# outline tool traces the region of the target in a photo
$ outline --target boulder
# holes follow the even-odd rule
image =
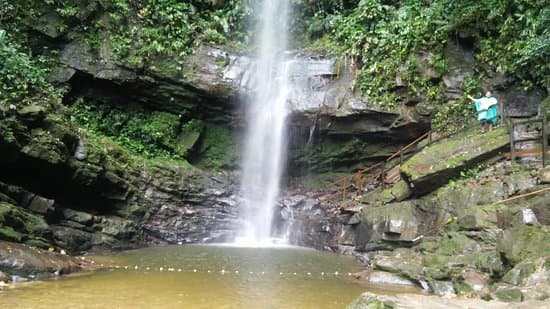
[[[10,277],[5,274],[1,271],[0,272],[0,281],[6,283],[11,281]],[[0,290],[1,288],[1,283],[0,285]]]
[[[405,200],[410,197],[412,193],[407,182],[403,180],[400,180],[389,188],[381,192],[382,203],[399,202]]]
[[[391,252],[386,252],[382,251],[376,252],[376,254],[372,256],[372,264],[375,269],[393,273],[405,278],[418,281],[424,278],[422,260],[421,254],[408,249],[399,248]]]
[[[82,261],[73,257],[56,253],[50,252],[25,245],[2,241],[0,241],[0,270],[6,274],[12,276],[17,276],[35,278],[46,278],[50,276],[56,276],[60,274],[66,274],[81,270],[84,266]]]
[[[517,278],[517,282],[521,283],[521,288],[525,299],[547,300],[550,299],[550,281],[548,280],[550,277],[550,256],[546,256],[532,261],[526,261],[517,265],[524,264],[518,268],[517,271],[513,272],[511,277],[508,277],[513,280]]]
[[[434,293],[435,294],[439,296],[456,296],[456,295],[453,283],[450,281],[434,281],[430,283],[431,288]]]
[[[394,301],[388,300],[382,300],[379,295],[373,293],[367,292],[362,294],[351,303],[346,306],[346,309],[363,309],[370,308],[391,309],[398,308],[398,305]]]
[[[370,270],[365,270],[356,274],[351,275],[358,280],[367,282],[373,284],[381,285],[404,286],[415,287],[416,285],[414,282],[408,279],[404,278],[392,273],[384,271]]]
[[[504,231],[497,241],[497,248],[506,258],[510,263],[515,264],[529,258],[535,258],[543,256],[550,255],[550,234],[547,226],[529,225],[520,225],[504,230]]]
[[[92,233],[73,228],[60,226],[52,226],[52,229],[56,245],[67,250],[72,254],[80,253],[84,251],[88,250],[92,247],[93,243],[93,235]]]
[[[89,225],[93,223],[93,215],[90,214],[85,212],[73,210],[71,209],[66,208],[61,210],[62,215],[64,219],[72,221],[79,223],[83,225]]]
[[[11,204],[3,202],[0,202],[0,239],[19,242],[31,240],[33,239],[50,238],[51,232],[48,225],[43,218],[28,212],[21,208]]]
[[[502,279],[502,282],[517,286],[522,284],[528,276],[532,274],[535,270],[535,264],[531,261],[522,261],[514,266],[514,268],[507,272]]]
[[[471,270],[466,270],[461,273],[462,282],[471,292],[478,293],[485,292],[487,289],[489,281],[489,275],[485,273],[479,271]]]
[[[497,284],[495,288],[495,290],[493,294],[495,298],[501,301],[508,302],[519,302],[523,300],[523,295],[520,289],[514,287],[510,287],[506,285],[501,284]]]
[[[50,199],[47,199],[43,197],[36,195],[34,197],[26,208],[36,213],[43,215],[45,215],[54,211],[54,205],[55,201]]]
[[[417,243],[422,240],[422,234],[424,230],[421,226],[424,216],[419,213],[414,201],[404,202],[384,205],[379,207],[364,207],[361,214],[360,232],[357,236],[357,244],[360,249],[365,250],[369,250],[369,243],[373,243],[380,240],[386,242],[392,242],[412,245]]]
[[[497,212],[501,209],[507,208],[505,207],[500,207],[497,205],[491,205],[487,206],[477,206],[469,208],[462,212],[458,217],[457,222],[460,230],[471,231],[480,231],[484,229],[496,227],[498,223]]]
[[[137,227],[135,221],[112,216],[114,217],[104,217],[93,227],[97,230],[104,234],[110,235],[116,238],[121,239],[131,239],[136,236],[137,231]]]
[[[425,148],[420,152],[416,154],[401,166],[401,174],[408,183],[412,191],[416,194],[425,194],[434,190],[446,183],[452,178],[458,176],[461,171],[471,168],[476,165],[499,154],[499,152],[504,151],[509,145],[509,141],[507,131],[503,128],[499,128],[486,133],[474,132],[470,131],[465,135],[459,135],[439,141]]]

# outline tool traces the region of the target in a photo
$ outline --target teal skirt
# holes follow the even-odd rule
[[[478,113],[478,117],[477,117],[480,122],[490,122],[494,125],[496,125],[498,121],[498,104],[495,104],[491,106],[487,109],[480,110],[480,105],[479,101],[476,101],[475,104],[476,109]]]
[[[496,104],[489,107],[488,111],[487,109],[486,119],[487,121],[493,123],[491,124],[496,125],[498,121],[498,105]]]

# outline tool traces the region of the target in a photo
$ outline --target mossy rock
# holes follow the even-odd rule
[[[296,167],[306,167],[310,170],[317,172],[330,172],[336,170],[342,170],[349,171],[350,167],[364,168],[370,162],[377,162],[383,157],[391,155],[394,150],[389,147],[385,147],[365,139],[354,136],[351,137],[343,136],[334,137],[329,135],[320,137],[314,141],[313,145],[309,145],[305,142],[298,148],[291,151],[292,156],[290,160],[292,165]]]
[[[415,280],[419,280],[425,277],[425,268],[422,264],[420,255],[412,250],[403,248],[401,248],[376,255],[373,259],[373,263],[374,269],[385,271],[398,275],[404,278]]]
[[[465,251],[470,251],[474,249],[477,245],[475,241],[462,234],[455,232],[450,232],[442,235],[438,240],[438,246],[435,254],[439,255],[448,256],[453,256],[461,253]]]
[[[20,241],[26,238],[32,238],[49,234],[49,227],[43,218],[30,213],[21,208],[8,203],[0,202],[0,221],[1,235],[6,237],[3,239],[14,241]]]
[[[21,150],[21,152],[33,158],[43,160],[53,165],[63,164],[67,160],[68,150],[66,146],[59,138],[52,135],[51,132],[47,132],[42,130],[33,130],[33,137]]]
[[[470,132],[465,135],[458,135],[451,138],[445,139],[425,148],[420,152],[415,155],[401,166],[401,172],[413,191],[418,194],[424,194],[430,192],[448,182],[448,180],[459,175],[460,171],[466,170],[498,154],[498,152],[503,150],[509,145],[508,132],[503,128],[499,128],[486,133]]]
[[[99,231],[104,234],[112,236],[118,239],[127,239],[131,238],[135,236],[137,232],[137,227],[135,222],[130,220],[123,219],[118,217],[104,217],[101,221],[93,226],[94,230]]]
[[[550,255],[550,232],[547,226],[531,225],[519,225],[505,230],[502,235],[497,241],[497,249],[505,256],[508,261],[514,265],[526,259],[533,259],[544,256]]]
[[[400,202],[410,197],[412,193],[409,187],[408,183],[403,180],[400,180],[389,188],[383,191],[382,191],[381,195],[382,203]]]
[[[527,277],[533,273],[536,269],[535,264],[531,261],[524,261],[515,265],[514,268],[507,272],[502,279],[503,282],[514,285],[521,285]]]
[[[21,242],[22,239],[24,235],[14,230],[12,227],[8,226],[0,226],[0,239],[10,241],[17,242]]]
[[[72,254],[77,254],[89,249],[92,247],[92,234],[81,230],[68,227],[54,226],[52,228],[56,245],[67,250]]]
[[[494,277],[499,277],[505,272],[506,268],[498,251],[491,251],[480,253],[472,253],[464,258],[465,264],[469,263],[476,268],[484,272],[489,274]]]
[[[458,217],[457,222],[460,230],[469,231],[480,231],[484,229],[497,227],[498,222],[498,218],[497,213],[502,210],[506,208],[506,206],[500,205],[488,205],[484,206],[475,206],[467,209],[462,213]]]
[[[238,162],[237,157],[238,151],[240,147],[237,142],[230,129],[225,126],[214,124],[207,124],[199,142],[200,146],[197,154],[193,155],[196,159],[192,160],[200,166],[216,170],[233,168],[237,166]]]
[[[375,295],[370,293],[364,293],[356,299],[353,302],[346,306],[346,309],[391,309],[398,308],[396,303],[390,300],[385,300],[381,299]]]
[[[360,235],[357,241],[357,245],[364,248],[369,247],[369,242],[372,243],[381,240],[385,242],[408,243],[413,244],[422,233],[420,225],[423,218],[417,211],[415,202],[405,202],[389,204],[378,207],[364,207],[361,212],[361,234],[368,235],[368,240]]]
[[[30,246],[42,249],[47,249],[51,247],[51,242],[42,238],[34,238],[36,239],[32,239],[25,241],[25,245],[26,244]]]
[[[503,289],[498,289],[494,294],[498,300],[506,302],[518,302],[522,301],[523,297],[523,296],[522,292],[518,289],[514,288],[501,288]]]

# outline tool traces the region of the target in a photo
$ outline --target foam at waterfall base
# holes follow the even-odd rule
[[[235,247],[250,248],[303,248],[293,245],[289,244],[286,239],[278,238],[274,238],[258,239],[251,237],[236,237],[233,243],[227,243],[215,244],[221,246]]]

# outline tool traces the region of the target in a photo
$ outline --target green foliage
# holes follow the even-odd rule
[[[0,10],[0,20],[8,19],[21,28],[34,23],[44,17],[55,16],[57,30],[62,33],[69,29],[76,31],[70,35],[82,34],[91,46],[97,48],[103,44],[103,40],[108,39],[115,53],[120,59],[131,65],[140,65],[152,57],[161,56],[173,56],[182,58],[193,52],[195,47],[204,42],[215,43],[226,43],[230,40],[244,40],[248,35],[246,23],[252,11],[245,0],[232,0],[220,2],[200,0],[193,1],[155,0],[134,1],[130,0],[91,0],[79,3],[71,0],[49,0],[45,1],[26,0],[7,5]]]
[[[443,75],[448,69],[443,56],[444,47],[451,37],[467,37],[476,42],[474,51],[481,68],[514,75],[522,79],[525,87],[546,86],[550,83],[550,65],[547,60],[550,55],[550,9],[545,1],[507,0],[492,0],[483,2],[471,0],[459,1],[449,0],[427,1],[390,1],[374,0],[352,1],[320,1],[316,6],[310,1],[296,1],[300,5],[309,7],[301,12],[308,25],[299,28],[307,38],[320,40],[322,45],[348,57],[353,65],[357,66],[358,85],[364,94],[371,102],[390,107],[402,101],[404,96],[415,97],[437,106],[443,99],[442,89],[436,81],[420,74],[420,68],[428,66]],[[440,116],[436,116],[435,126],[442,122],[441,115],[451,113],[455,116],[471,111],[463,101],[459,106],[441,110]],[[429,51],[433,55],[428,63],[419,63],[419,55],[424,51]],[[478,70],[478,74],[471,79],[481,78],[483,70]],[[395,82],[400,79],[400,86]],[[401,88],[406,87],[406,94]]]
[[[72,121],[78,126],[83,127],[97,134],[107,136],[131,152],[149,158],[185,159],[187,150],[183,145],[184,141],[180,134],[184,130],[198,130],[202,128],[200,121],[192,120],[181,126],[180,116],[166,112],[148,111],[133,106],[120,106],[114,107],[97,102],[86,102],[80,98],[70,109]]]
[[[46,59],[42,57],[34,58],[19,45],[11,39],[4,29],[0,29],[0,62],[0,105],[6,106],[10,109],[14,110],[24,105],[27,105],[32,103],[36,104],[46,99],[48,95],[54,93],[54,89],[47,81]]]
[[[480,76],[474,76],[470,74],[465,77],[461,87],[465,93],[463,95],[459,100],[453,104],[444,104],[437,106],[437,111],[432,118],[432,127],[439,131],[448,133],[457,131],[475,123],[477,113],[474,105],[467,97],[468,94],[475,94],[477,98],[482,96],[481,92],[476,92],[479,88],[480,82]]]
[[[109,18],[105,24],[100,24],[97,31],[107,31],[111,33],[111,41],[116,55],[121,59],[127,59],[134,64],[143,62],[152,57],[166,55],[182,57],[193,52],[195,47],[204,42],[219,43],[225,43],[230,39],[241,39],[247,35],[244,25],[250,11],[241,0],[228,0],[223,7],[217,8],[206,6],[204,1],[189,2],[170,0],[153,0],[143,1],[138,4],[130,1],[120,0],[109,0],[106,6]],[[202,10],[197,10],[197,6],[201,6]]]

